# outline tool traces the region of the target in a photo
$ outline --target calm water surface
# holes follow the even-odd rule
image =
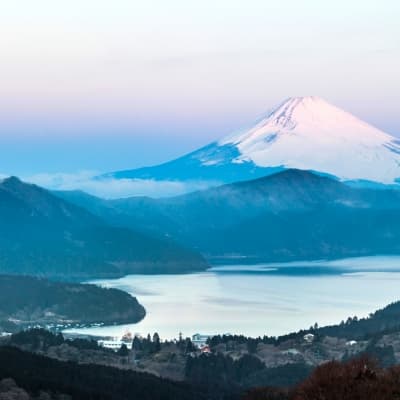
[[[244,334],[249,336],[270,335],[278,335],[308,327],[316,322],[320,325],[337,323],[350,316],[366,316],[371,312],[393,301],[400,300],[400,257],[370,257],[365,258],[323,262],[276,264],[218,266],[204,273],[181,275],[132,275],[119,279],[93,281],[98,285],[121,289],[137,297],[146,309],[147,314],[144,320],[137,324],[77,329],[68,331],[97,335],[120,336],[127,330],[144,335],[148,333],[158,332],[162,338],[176,338],[181,331],[186,337],[198,332],[207,334],[228,333]]]

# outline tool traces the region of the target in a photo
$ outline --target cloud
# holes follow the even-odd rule
[[[146,180],[140,179],[119,179],[109,178],[99,179],[97,171],[81,171],[75,174],[67,173],[43,173],[21,177],[24,181],[36,184],[51,190],[81,190],[96,196],[107,198],[118,198],[134,196],[167,197],[187,193],[192,191],[204,189],[210,186],[210,182],[198,181],[183,182],[181,181],[158,181],[150,179]]]

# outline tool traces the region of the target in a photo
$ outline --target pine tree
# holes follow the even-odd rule
[[[127,357],[129,355],[129,351],[125,343],[124,343],[120,346],[122,347],[118,350],[117,354],[122,357]]]
[[[159,352],[161,350],[161,346],[159,334],[156,331],[153,336],[153,351],[155,352]]]

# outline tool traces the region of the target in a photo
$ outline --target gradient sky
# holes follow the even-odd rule
[[[400,136],[400,23],[400,2],[396,0],[278,0],[205,0],[199,1],[181,0],[12,0],[2,2],[0,17],[0,143],[2,151],[0,172],[18,174],[116,170],[158,163],[192,150],[247,124],[271,106],[290,96],[318,95],[394,135]]]

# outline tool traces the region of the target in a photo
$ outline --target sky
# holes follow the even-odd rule
[[[156,164],[176,157],[222,137],[250,122],[272,106],[291,96],[315,95],[322,97],[390,133],[400,137],[400,23],[400,2],[396,0],[282,0],[278,1],[260,0],[146,0],[13,0],[2,2],[0,17],[0,119],[1,173],[28,176],[40,174],[72,174],[85,175]]]

